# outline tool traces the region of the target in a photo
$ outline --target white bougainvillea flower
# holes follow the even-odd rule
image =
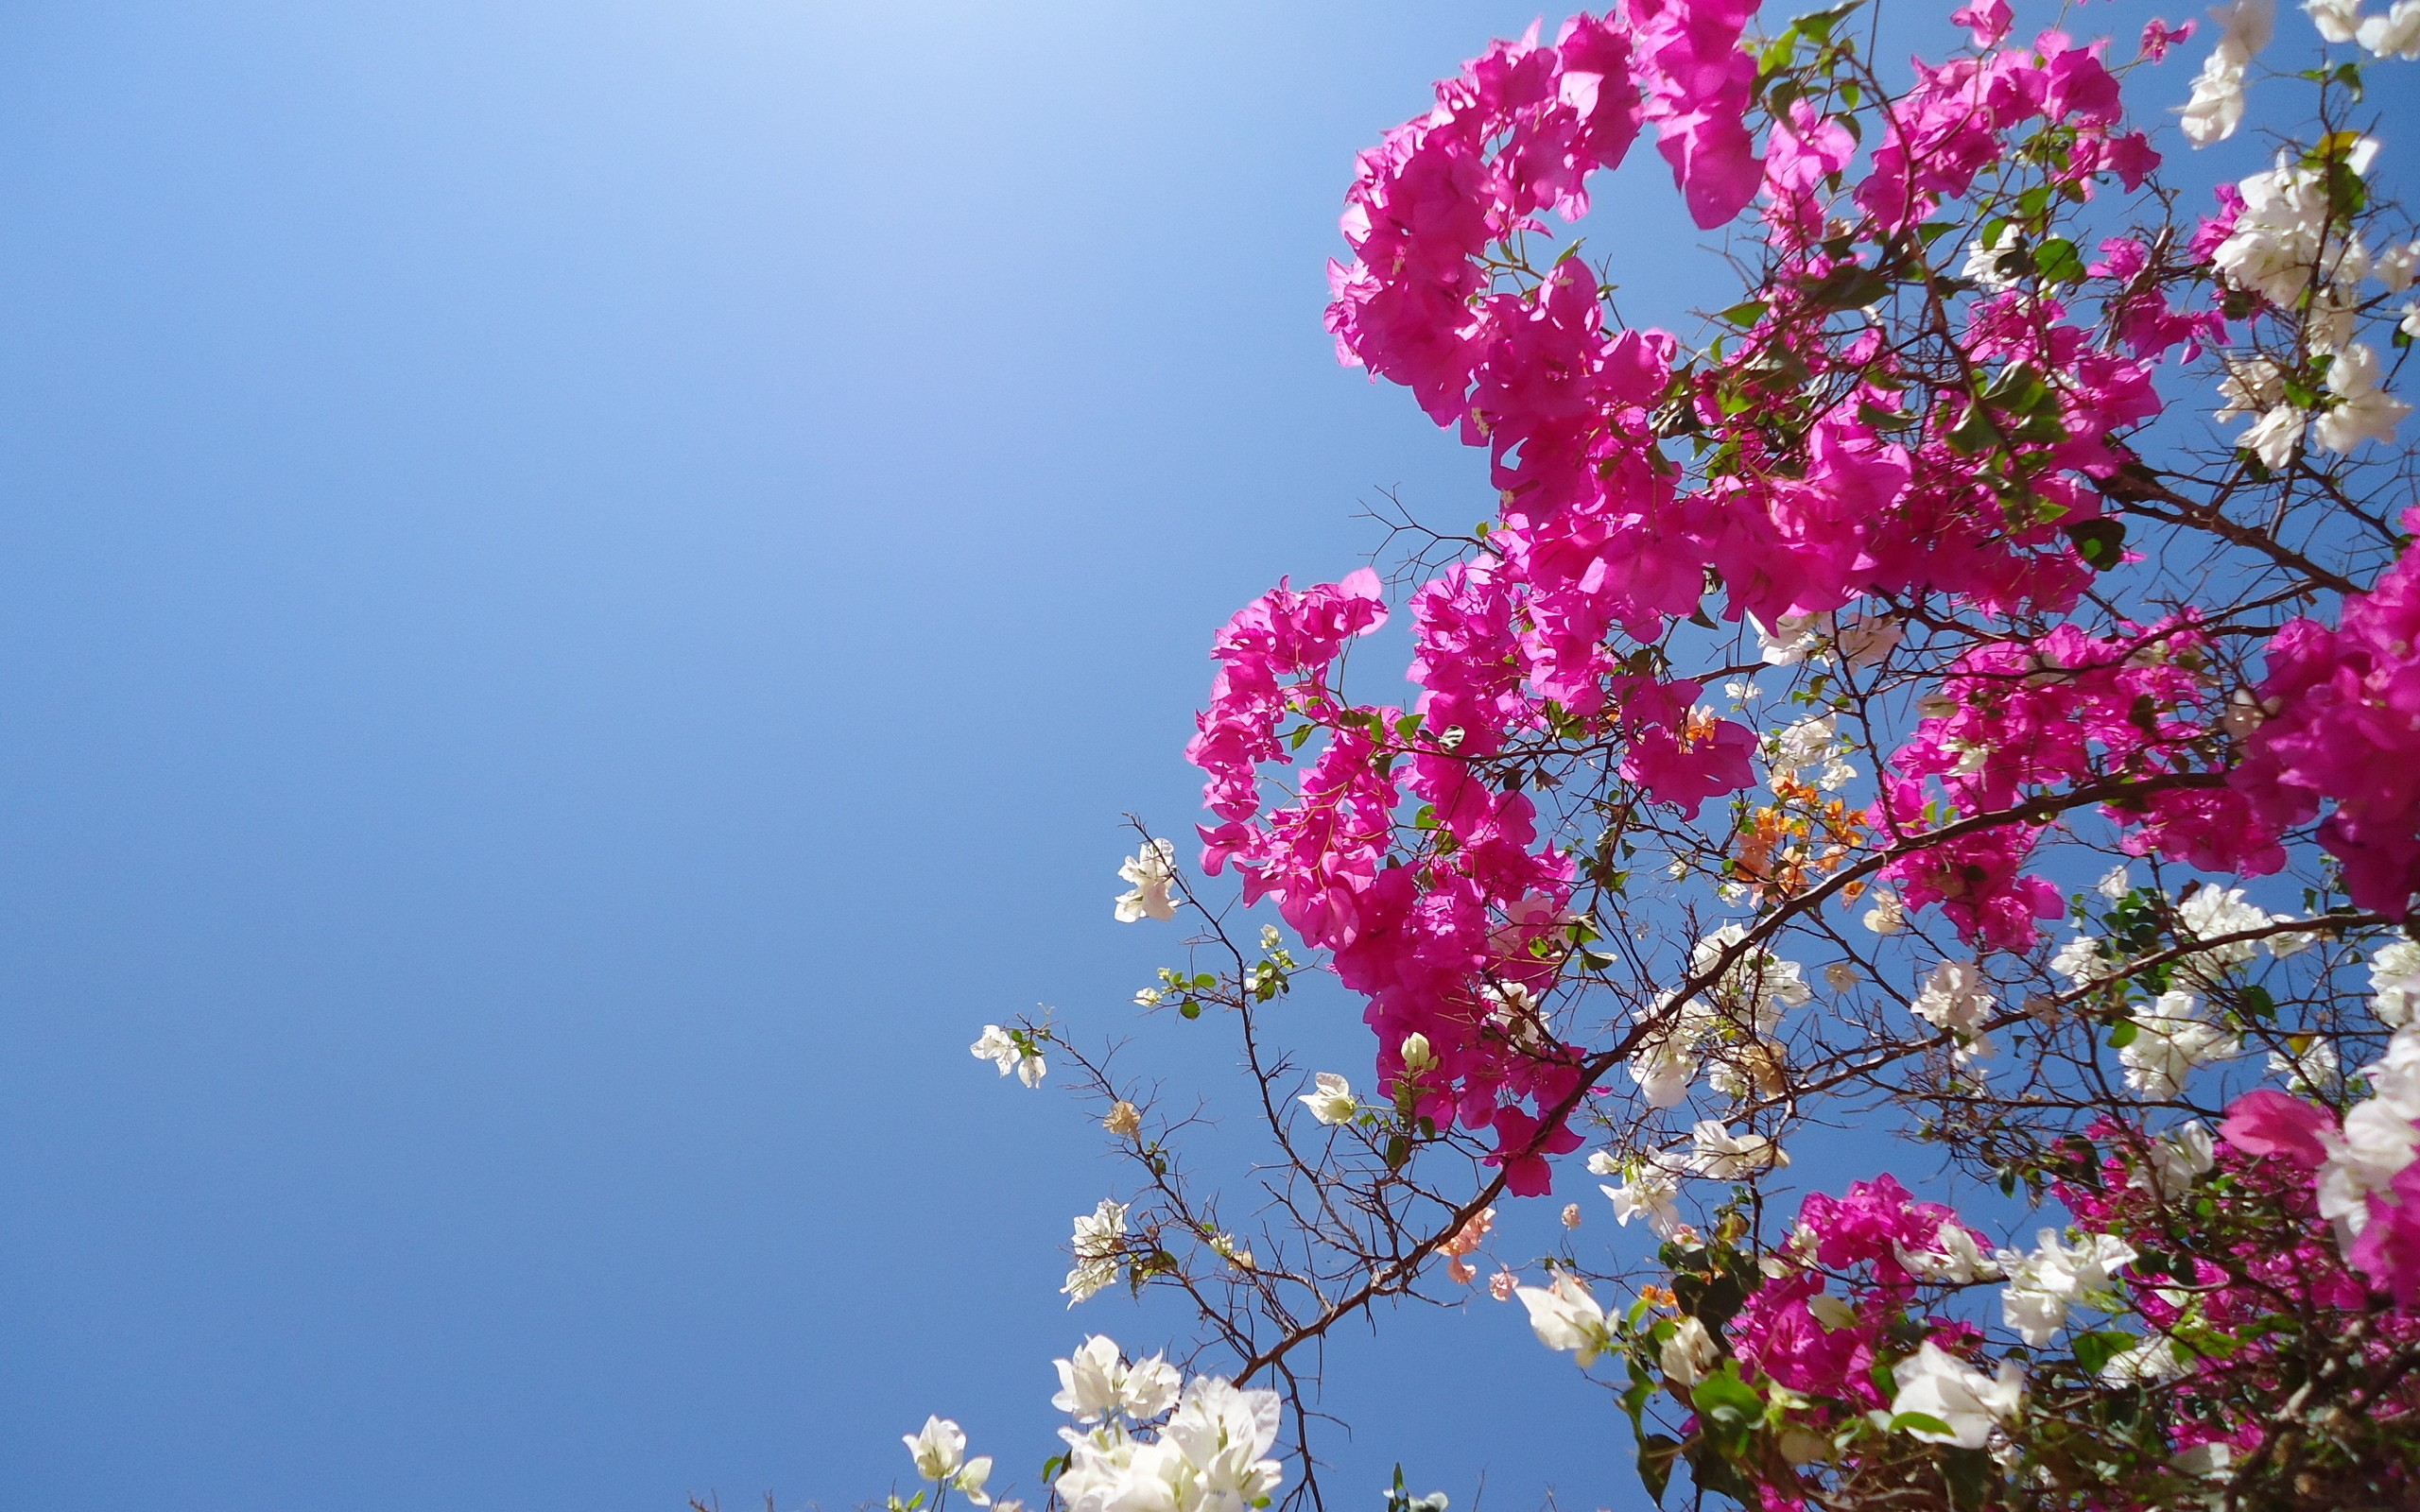
[[[1904,904],[1896,894],[1886,890],[1876,890],[1873,904],[1861,917],[1861,922],[1866,929],[1879,936],[1890,936],[1902,932],[1907,926]]]
[[[2201,1017],[2201,1000],[2193,992],[2178,989],[2161,993],[2147,1011],[2135,1016],[2135,1037],[2118,1052],[2127,1086],[2149,1100],[2161,1101],[2175,1097],[2195,1070],[2239,1054],[2241,1042],[2234,1033]]]
[[[2379,387],[2380,363],[2376,352],[2365,343],[2353,342],[2336,354],[2328,369],[2326,386],[2342,402],[2319,414],[2311,428],[2312,440],[2325,451],[2341,454],[2351,452],[2364,440],[2391,443],[2401,420],[2411,413],[2412,405],[2397,400]]]
[[[1359,1108],[1347,1078],[1340,1074],[1322,1072],[1314,1075],[1314,1091],[1297,1097],[1320,1124],[1332,1126],[1351,1124]]]
[[[1695,1316],[1685,1316],[1679,1320],[1673,1334],[1659,1349],[1659,1364],[1667,1379],[1685,1389],[1692,1387],[1704,1378],[1720,1360],[1720,1350],[1705,1325]]]
[[[2377,58],[2398,56],[2407,60],[2420,60],[2420,0],[2397,0],[2385,14],[2363,19],[2356,32],[2359,43]]]
[[[2420,1016],[2420,943],[2397,939],[2377,949],[2369,966],[2369,979],[2373,990],[2372,1008],[2377,1017],[2390,1027],[2402,1027]]]
[[[1074,1221],[1072,1246],[1075,1263],[1061,1291],[1070,1297],[1070,1307],[1087,1299],[1116,1280],[1120,1268],[1120,1243],[1125,1233],[1126,1206],[1104,1197],[1090,1215],[1079,1215]]]
[[[2133,1247],[2112,1234],[2083,1234],[2072,1248],[2062,1243],[2055,1229],[2041,1229],[2036,1249],[2028,1255],[2002,1249],[1996,1258],[2009,1279],[2002,1298],[2003,1321],[2034,1349],[2047,1346],[2065,1323],[2071,1308],[2078,1302],[2109,1291],[2118,1271],[2137,1258]]]
[[[2188,103],[2178,112],[2185,135],[2198,147],[2231,136],[2240,124],[2244,107],[2244,77],[2251,60],[2268,43],[2273,31],[2273,0],[2235,0],[2230,4],[2213,8],[2210,13],[2221,27],[2221,36],[2195,79]]]
[[[1935,965],[1910,1008],[1913,1014],[1938,1027],[1967,1036],[1979,1036],[1996,1003],[1987,982],[1974,963],[1945,961]]]
[[[1003,1077],[1014,1071],[1028,1088],[1039,1087],[1047,1072],[1044,1057],[1031,1048],[1030,1037],[1023,1043],[1010,1031],[997,1024],[986,1024],[979,1039],[970,1046],[970,1052],[975,1057],[994,1062]]]
[[[1954,1220],[1942,1223],[1930,1246],[1920,1250],[1894,1244],[1894,1257],[1905,1270],[1923,1279],[1961,1284],[1999,1278],[2002,1269],[1993,1257],[1983,1252],[1971,1231]]]
[[[1551,1350],[1576,1352],[1576,1362],[1582,1370],[1588,1368],[1599,1355],[1614,1347],[1605,1314],[1585,1283],[1568,1273],[1557,1272],[1550,1287],[1516,1287],[1515,1294],[1526,1307],[1535,1336]]]
[[[2324,41],[2337,45],[2355,42],[2360,16],[2360,0],[2303,0],[2302,8],[2310,18]]]
[[[1734,1135],[1723,1122],[1704,1119],[1692,1126],[1693,1151],[1688,1167],[1696,1173],[1719,1180],[1739,1179],[1772,1169],[1789,1165],[1789,1157],[1772,1138],[1754,1134]]]
[[[1086,1424],[1120,1416],[1142,1421],[1160,1416],[1177,1400],[1182,1383],[1181,1374],[1160,1355],[1128,1365],[1112,1338],[1097,1335],[1088,1338],[1069,1358],[1053,1361],[1063,1387],[1050,1400],[1054,1408]]]
[[[1173,843],[1165,839],[1149,839],[1136,855],[1120,864],[1119,877],[1133,886],[1115,900],[1115,916],[1119,922],[1133,922],[1148,918],[1167,922],[1176,917],[1172,890],[1175,879]]]
[[[990,1505],[990,1499],[982,1490],[993,1464],[991,1456],[964,1457],[965,1435],[955,1421],[932,1415],[919,1434],[903,1436],[921,1478],[959,1490],[977,1505]]]
[[[1910,1435],[1928,1442],[1946,1443],[1968,1449],[1984,1448],[1994,1428],[2014,1418],[2023,1399],[2022,1370],[2014,1360],[2002,1361],[1996,1379],[1959,1361],[1927,1339],[1916,1354],[1897,1363],[1892,1374],[1898,1390],[1891,1404],[1892,1415],[1916,1414],[1945,1424],[1946,1431],[1912,1425],[1905,1429]]]
[[[2317,1190],[2319,1211],[2336,1227],[2340,1240],[2349,1243],[2369,1222],[2368,1197],[2388,1193],[2395,1177],[2420,1156],[2420,1023],[2396,1028],[2384,1057],[2363,1069],[2373,1094],[2346,1112],[2341,1132],[2323,1134],[2329,1152],[2322,1166]]]

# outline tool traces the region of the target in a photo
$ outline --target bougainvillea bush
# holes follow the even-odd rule
[[[2420,1487],[2420,513],[2396,389],[2420,318],[2420,239],[2383,191],[2375,106],[2420,55],[2420,1],[2312,0],[2284,38],[2266,0],[2118,40],[2021,28],[2002,0],[1921,19],[1933,50],[1911,65],[1879,56],[1872,9],[1760,16],[1752,0],[1637,0],[1488,48],[1358,160],[1327,318],[1340,354],[1486,455],[1495,495],[1476,525],[1400,533],[1376,565],[1328,584],[1278,583],[1215,635],[1215,676],[1186,755],[1208,778],[1197,845],[1143,836],[1117,916],[1195,931],[1142,1005],[1230,1023],[1259,1083],[1270,1154],[1253,1194],[1204,1193],[1141,1083],[1046,1022],[988,1026],[974,1051],[1031,1086],[1063,1066],[1131,1160],[1132,1183],[1077,1221],[1070,1301],[1117,1284],[1182,1291],[1201,1323],[1195,1359],[1132,1361],[1097,1336],[1060,1362],[1065,1441],[1031,1496],[1087,1512],[1227,1512],[1293,1501],[1322,1505],[1312,1361],[1333,1326],[1399,1298],[1484,1292],[1615,1392],[1648,1490],[1758,1507],[2414,1507]],[[1587,232],[1591,175],[1652,151],[1740,276],[1737,301],[1680,333],[1623,324]],[[1328,972],[1363,1007],[1368,1059],[1313,1069],[1288,1057],[1284,1001],[1304,972]],[[1783,1189],[1790,1156],[1851,1119],[1904,1134],[1909,1161],[1825,1193]],[[1624,1243],[1506,1263],[1489,1246],[1499,1211],[1539,1198],[1616,1219]],[[984,1498],[990,1465],[942,1418],[908,1442],[932,1496]],[[2227,180],[2215,196],[2172,189],[2164,163],[2203,147]],[[1408,668],[1347,653],[1390,619],[1410,626]],[[1945,1205],[1945,1176],[1996,1196],[1987,1212]],[[2243,127],[2247,97],[2298,130],[2266,140]]]

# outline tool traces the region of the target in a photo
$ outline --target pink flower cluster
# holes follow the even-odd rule
[[[1404,1073],[1400,1046],[1412,1034],[1424,1036],[1437,1062],[1419,1080],[1418,1110],[1436,1120],[1495,1132],[1516,1194],[1548,1190],[1547,1157],[1577,1147],[1580,1136],[1545,1117],[1578,1086],[1577,1058],[1550,1043],[1528,1001],[1554,979],[1570,885],[1569,862],[1536,843],[1535,807],[1525,795],[1491,790],[1462,759],[1422,745],[1405,756],[1402,710],[1344,706],[1329,691],[1330,669],[1347,642],[1377,627],[1386,617],[1375,576],[1367,572],[1298,593],[1283,585],[1238,613],[1216,642],[1221,668],[1188,756],[1210,773],[1208,803],[1223,823],[1201,828],[1209,871],[1236,867],[1248,902],[1269,897],[1306,944],[1330,951],[1339,978],[1370,1002],[1365,1017],[1381,1040],[1381,1071],[1392,1080]],[[1486,750],[1522,706],[1512,685],[1486,671],[1491,646],[1500,655],[1505,618],[1484,571],[1460,570],[1414,597],[1417,642],[1446,712],[1470,719],[1472,750]],[[1289,716],[1327,733],[1290,802],[1262,814],[1261,768],[1293,761],[1279,728]],[[1396,811],[1408,795],[1433,811],[1435,838],[1424,856],[1396,855]]]
[[[2275,825],[2301,824],[2316,816],[2324,799],[2335,805],[2318,831],[2321,845],[2342,863],[2348,891],[2355,903],[2397,919],[2407,918],[2420,881],[2420,550],[2409,550],[2367,593],[2347,595],[2337,629],[2303,618],[2284,626],[2268,646],[2268,677],[2258,691],[2265,710],[2275,711],[2252,738],[2235,783],[2265,819]],[[2420,533],[2420,507],[2403,515],[2404,530]]]
[[[1982,644],[1958,658],[1936,696],[1950,710],[1925,718],[1893,761],[1897,776],[1885,783],[1870,817],[1882,833],[1899,836],[1921,832],[1927,778],[1938,782],[1962,817],[2013,811],[2036,794],[2118,781],[2128,790],[2102,812],[2132,830],[2125,846],[2135,855],[2156,850],[2206,869],[2263,874],[2284,864],[2274,826],[2262,822],[2243,795],[2225,788],[2202,753],[2221,709],[2207,666],[2208,641],[2189,617],[2173,617],[2106,638],[2063,624],[2037,637]],[[2066,907],[2055,885],[2019,870],[2041,828],[2015,819],[1954,841],[1905,852],[1886,869],[1911,904],[1939,902],[1963,938],[2011,952],[2031,947],[2039,921],[2061,918]]]
[[[2345,1147],[2345,1133],[2330,1110],[2270,1088],[2245,1093],[2231,1105],[2221,1133],[2228,1144],[2241,1154],[2272,1162],[2290,1184],[2300,1184],[2306,1197],[2315,1189],[2329,1155]],[[2420,1161],[2413,1161],[2395,1175],[2383,1197],[2373,1191],[2362,1197],[2367,1220],[2343,1252],[2345,1261],[2405,1311],[2420,1314]],[[2339,1298],[2339,1306],[2359,1307],[2360,1297]]]
[[[1812,1240],[1797,1269],[1769,1280],[1753,1297],[1730,1328],[1733,1347],[1744,1368],[1759,1371],[1792,1390],[1858,1413],[1888,1405],[1872,1366],[1901,1352],[1886,1343],[1889,1331],[1919,1299],[1920,1288],[1940,1278],[1920,1268],[1929,1260],[1955,1263],[1955,1255],[1990,1255],[1989,1240],[1943,1205],[1918,1201],[1890,1175],[1851,1184],[1842,1197],[1812,1193],[1802,1206],[1797,1230]],[[1970,1326],[1946,1319],[1926,1318],[1924,1331],[1945,1349],[1962,1352],[1978,1338]],[[1810,1303],[1830,1295],[1826,1316],[1819,1316]],[[1846,1286],[1846,1297],[1827,1291],[1836,1277]]]
[[[1333,267],[1328,322],[1342,359],[1409,388],[1429,417],[1487,452],[1501,504],[1479,552],[1411,595],[1413,707],[1353,704],[1332,690],[1337,659],[1387,615],[1375,576],[1265,594],[1219,635],[1219,676],[1188,754],[1209,774],[1205,865],[1236,868],[1367,1003],[1384,1084],[1398,1086],[1405,1038],[1421,1035],[1437,1059],[1415,1087],[1424,1115],[1495,1134],[1515,1192],[1545,1191],[1547,1156],[1577,1145],[1562,1118],[1585,1073],[1545,1019],[1569,945],[1575,863],[1554,846],[1505,753],[1527,743],[1580,742],[1640,795],[1685,818],[1755,782],[1756,732],[1717,713],[1662,654],[1680,621],[1818,625],[1847,611],[1930,625],[1969,612],[2030,627],[1956,656],[1937,713],[1895,756],[1870,817],[1906,902],[1938,907],[1969,942],[2021,951],[2060,910],[2056,890],[2026,870],[2045,820],[2010,812],[2041,793],[2103,782],[2130,849],[2238,872],[2275,869],[2280,830],[2334,800],[2324,836],[2375,899],[2420,877],[2420,675],[2410,670],[2414,592],[2397,576],[2348,610],[2342,630],[2292,629],[2272,650],[2272,684],[2295,705],[2260,733],[2258,776],[2229,785],[2205,638],[2188,616],[2094,634],[2041,623],[2072,614],[2117,548],[2102,492],[2134,460],[2125,438],[2161,411],[2155,367],[2225,333],[2214,310],[2173,307],[2145,243],[2117,238],[2059,279],[1949,284],[1927,250],[2020,161],[2058,203],[2138,185],[2158,157],[2121,119],[2119,86],[2096,45],[2049,32],[2015,44],[2000,0],[1978,0],[1957,13],[1979,52],[1919,69],[1912,89],[1868,104],[1862,141],[1839,96],[1806,92],[1766,112],[1742,40],[1753,0],[1632,0],[1627,9],[1496,44],[1436,89],[1436,105],[1362,155],[1341,225],[1354,258]],[[1759,215],[1769,268],[1718,361],[1689,363],[1669,333],[1611,325],[1596,277],[1577,257],[1536,255],[1588,207],[1588,175],[1619,163],[1649,126],[1701,225]],[[1916,357],[1855,312],[1907,296],[1941,311]],[[1944,837],[1924,810],[1930,783],[1970,825]],[[1301,749],[1309,762],[1281,798],[1261,787]],[[1869,671],[1843,644],[1844,677]]]

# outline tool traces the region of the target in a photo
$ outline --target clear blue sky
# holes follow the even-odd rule
[[[1070,1316],[1057,1295],[1068,1222],[1115,1179],[1072,1107],[996,1081],[964,1051],[979,1025],[1046,1001],[1094,1038],[1132,1031],[1129,997],[1175,939],[1110,921],[1126,809],[1181,833],[1197,786],[1180,758],[1214,626],[1282,573],[1332,577],[1376,543],[1354,509],[1385,487],[1448,523],[1486,512],[1483,473],[1404,398],[1336,368],[1319,318],[1351,154],[1424,104],[1428,80],[1534,12],[1503,5],[572,3],[147,4],[79,0],[0,10],[0,1507],[113,1512],[474,1507],[668,1512],[691,1490],[844,1508],[905,1476],[900,1433],[952,1413],[1027,1490],[1049,1441],[1049,1360],[1092,1330],[1163,1340],[1175,1320],[1107,1296]],[[1505,1309],[1484,1304],[1336,1350],[1334,1406],[1358,1425],[1337,1484],[1367,1512],[1387,1467],[1502,1506],[1636,1506],[1625,1426]],[[1634,315],[1667,318],[1720,290],[1673,282],[1689,233],[1656,172],[1626,173],[1591,247],[1616,253]],[[1366,1070],[1350,1009],[1327,997],[1302,1005],[1304,1041]],[[1179,1071],[1225,1063],[1214,1028],[1139,1031]]]

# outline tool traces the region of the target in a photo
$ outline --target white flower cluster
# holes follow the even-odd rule
[[[1890,1410],[1892,1418],[1908,1413],[1935,1420],[1939,1429],[1911,1423],[1904,1430],[1921,1440],[1979,1450],[1986,1445],[1995,1427],[2014,1419],[2023,1399],[2023,1372],[2015,1360],[2002,1360],[1996,1378],[1967,1366],[1927,1339],[1916,1353],[1899,1362],[1892,1371],[1896,1389]]]
[[[1121,1268],[1121,1243],[1126,1231],[1127,1206],[1104,1197],[1091,1214],[1079,1214],[1074,1221],[1072,1246],[1075,1263],[1061,1291],[1070,1297],[1069,1307],[1083,1301],[1115,1281]]]
[[[1623,1186],[1600,1185],[1600,1190],[1613,1204],[1618,1223],[1626,1228],[1633,1218],[1642,1218],[1659,1238],[1670,1239],[1680,1227],[1677,1201],[1680,1178],[1687,1172],[1687,1161],[1659,1152],[1650,1152],[1636,1161],[1622,1162],[1611,1151],[1594,1151],[1586,1161],[1589,1173],[1602,1177],[1621,1176]]]
[[[997,1024],[986,1024],[979,1039],[970,1046],[970,1053],[977,1058],[995,1062],[1000,1075],[1006,1076],[1013,1070],[1027,1088],[1037,1088],[1046,1074],[1046,1062],[1038,1048],[1038,1039],[1028,1031],[1007,1029]]]
[[[957,1489],[977,1506],[989,1506],[991,1500],[983,1489],[993,1465],[992,1456],[965,1457],[966,1436],[956,1421],[932,1415],[918,1434],[903,1436],[919,1476],[948,1490]]]
[[[1556,1271],[1548,1287],[1516,1287],[1515,1294],[1527,1309],[1535,1336],[1551,1350],[1576,1353],[1576,1364],[1584,1371],[1599,1355],[1614,1348],[1609,1320],[1585,1281],[1567,1272]]]
[[[2319,1175],[2318,1202],[2321,1212],[2335,1225],[2340,1240],[2348,1244],[2369,1223],[2368,1196],[2386,1193],[2397,1175],[2420,1157],[2420,1024],[2407,1022],[2395,1030],[2384,1057],[2363,1069],[2372,1095],[2347,1111],[2341,1133],[2324,1135],[2329,1151]]]
[[[2408,60],[2420,59],[2420,0],[2397,0],[2384,14],[2363,17],[2359,0],[2305,0],[2303,9],[2310,15],[2324,40],[2332,43],[2356,43],[2377,59],[2398,56]]]
[[[1119,922],[1133,922],[1148,918],[1166,922],[1176,917],[1172,891],[1176,879],[1173,844],[1167,839],[1149,838],[1136,855],[1120,864],[1119,877],[1133,885],[1115,899],[1115,917]]]
[[[1755,1082],[1778,1077],[1779,1066],[1769,1041],[1786,1011],[1810,1002],[1814,993],[1798,963],[1781,959],[1760,948],[1742,952],[1708,988],[1675,1007],[1673,994],[1665,994],[1649,1014],[1670,1019],[1661,1031],[1643,1040],[1632,1057],[1629,1070],[1652,1107],[1665,1109],[1680,1105],[1717,1040],[1748,1040],[1740,1053],[1719,1057],[1714,1079],[1721,1089],[1739,1093]],[[1747,937],[1743,927],[1732,923],[1702,938],[1692,953],[1690,975],[1701,976]]]
[[[2326,171],[2281,157],[2273,168],[2243,179],[2238,187],[2243,202],[2232,233],[2213,252],[2213,263],[2228,283],[2287,309],[2302,309],[2304,343],[2311,355],[2327,359],[2325,384],[2330,398],[2315,411],[2294,403],[2287,392],[2287,370],[2272,357],[2231,358],[2219,390],[2223,403],[2216,418],[2256,417],[2237,440],[2273,469],[2284,468],[2306,440],[2329,453],[2349,453],[2366,439],[2389,443],[2411,406],[2379,387],[2382,366],[2375,348],[2354,339],[2362,298],[2358,287],[2366,277],[2394,295],[2410,289],[2420,267],[2420,243],[2407,243],[2374,257],[2359,236],[2338,223]],[[2351,145],[2345,163],[2356,175],[2366,175],[2378,145],[2363,137]],[[2420,333],[2420,301],[2404,306],[2404,328]]]
[[[1770,629],[1752,614],[1748,622],[1759,640],[1761,661],[1772,666],[1795,665],[1813,656],[1836,655],[1851,669],[1861,669],[1878,662],[1899,644],[1905,630],[1896,621],[1885,616],[1858,615],[1844,622],[1834,613],[1784,613]]]
[[[2177,1096],[2194,1070],[2240,1054],[2240,1040],[2231,1030],[2202,1017],[2202,1000],[2189,990],[2174,989],[2160,994],[2146,1011],[2134,1016],[2135,1037],[2118,1051],[2127,1087],[2151,1101],[2164,1101]]]
[[[2381,1022],[2396,1029],[2412,1022],[2420,1014],[2420,945],[2409,940],[2397,940],[2381,947],[2374,955],[2369,971],[2373,993],[2373,1010]]]
[[[1858,776],[1857,769],[1842,758],[1855,746],[1839,734],[1835,716],[1824,714],[1802,720],[1763,737],[1762,751],[1774,784],[1797,778],[1805,768],[1821,767],[1815,784],[1824,792],[1836,792]]]
[[[2002,1295],[2002,1320],[2034,1349],[2046,1347],[2066,1322],[2071,1307],[2113,1292],[2116,1274],[2137,1257],[2133,1247],[2112,1234],[2084,1234],[2072,1248],[2063,1244],[2055,1230],[2045,1228],[2038,1234],[2038,1247],[2029,1254],[2001,1249],[1996,1259],[2009,1279]]]
[[[1934,967],[1910,1008],[1914,1015],[1959,1037],[1954,1057],[1962,1062],[1991,1054],[1991,1045],[1983,1026],[1997,1004],[1988,983],[1976,964],[1945,960]]]
[[[1059,1430],[1067,1447],[1067,1467],[1053,1486],[1066,1512],[1245,1512],[1267,1505],[1283,1484],[1283,1467],[1270,1456],[1280,1425],[1280,1400],[1274,1391],[1240,1388],[1220,1378],[1198,1377],[1180,1384],[1179,1372],[1158,1356],[1128,1366],[1113,1340],[1095,1336],[1068,1360],[1055,1361],[1063,1385],[1052,1404],[1075,1418],[1077,1425]]]
[[[2244,78],[2251,60],[2273,38],[2274,23],[2273,0],[2235,0],[2229,5],[2213,8],[2210,15],[2221,25],[2221,36],[2195,79],[2188,103],[2180,110],[2182,130],[2196,147],[2232,136],[2240,124],[2244,110]]]

